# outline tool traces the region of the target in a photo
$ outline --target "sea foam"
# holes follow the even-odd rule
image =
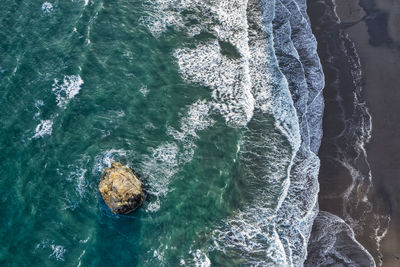
[[[67,250],[64,246],[60,245],[58,245],[53,241],[46,240],[42,240],[40,243],[36,244],[35,249],[42,249],[51,250],[51,253],[49,254],[49,258],[52,258],[58,261],[64,261],[64,257]]]
[[[51,135],[52,134],[52,130],[53,122],[52,120],[41,120],[39,124],[37,125],[35,129],[35,133],[33,136],[33,138],[39,138],[47,135]]]
[[[42,8],[43,13],[49,13],[53,12],[53,5],[49,2],[45,2],[43,3],[41,8]]]
[[[221,114],[229,127],[244,127],[246,130],[239,148],[242,175],[246,178],[242,190],[248,190],[254,198],[228,218],[218,223],[212,233],[213,244],[212,249],[251,265],[282,266],[301,266],[306,256],[307,244],[313,220],[316,215],[316,205],[318,188],[317,177],[320,162],[314,152],[318,149],[321,131],[312,131],[308,128],[320,125],[320,116],[313,118],[307,116],[308,106],[314,105],[312,113],[321,114],[320,82],[315,87],[319,92],[308,86],[314,80],[313,71],[317,73],[316,77],[323,78],[318,58],[313,57],[315,69],[305,68],[308,53],[315,55],[315,39],[311,38],[311,43],[305,44],[305,50],[295,43],[312,36],[309,25],[305,23],[306,29],[296,36],[291,34],[291,25],[288,20],[291,16],[303,18],[304,12],[293,1],[284,3],[298,9],[292,14],[278,1],[210,1],[205,4],[198,1],[160,1],[152,1],[154,7],[150,16],[153,20],[148,26],[151,31],[157,38],[170,28],[184,32],[194,40],[194,46],[178,48],[175,53],[180,73],[186,81],[200,84],[210,89],[211,100],[206,105],[210,107],[211,114],[216,113]],[[280,30],[275,30],[279,25],[273,22],[276,12],[280,12],[280,8],[286,11],[285,27]],[[183,134],[175,130],[169,132],[178,140],[183,140],[192,134]],[[286,63],[290,66],[295,63],[297,68],[283,70],[282,59],[287,56],[290,60]],[[202,32],[210,33],[212,37],[198,42],[195,37]],[[195,28],[191,27],[190,20],[200,21]],[[289,77],[290,72],[299,71],[299,76]],[[190,16],[181,15],[183,10],[190,11]]]
[[[327,265],[334,265],[339,261],[347,266],[375,266],[374,260],[368,252],[355,238],[354,233],[350,226],[343,221],[343,220],[336,216],[327,212],[320,211],[315,221],[314,229],[314,233],[310,241],[310,256],[307,260],[305,266],[309,267]]]
[[[60,107],[65,107],[66,104],[80,92],[81,86],[84,82],[83,81],[79,75],[72,75],[68,76],[64,76],[64,77],[62,82],[57,79],[55,79],[53,85],[52,90],[56,96],[57,105]]]
[[[187,107],[187,113],[181,118],[179,130],[171,127],[168,128],[168,134],[174,138],[175,142],[167,142],[162,144],[155,148],[149,148],[152,154],[151,156],[145,155],[144,160],[141,165],[141,170],[145,176],[149,178],[149,185],[148,192],[154,196],[156,200],[152,200],[146,207],[146,211],[155,212],[159,210],[161,203],[161,198],[165,196],[170,190],[169,185],[173,176],[178,172],[180,167],[192,160],[196,146],[195,143],[198,138],[197,132],[204,130],[211,126],[215,122],[209,117],[210,105],[204,100],[198,100]]]
[[[231,59],[221,53],[219,42],[215,41],[204,45],[200,45],[195,49],[183,49],[177,50],[175,55],[177,59],[183,77],[191,81],[200,83],[213,89],[211,94],[214,101],[212,104],[213,108],[219,111],[229,125],[236,126],[245,125],[251,119],[254,106],[254,100],[250,90],[248,70],[246,74],[246,66],[248,69],[248,63],[235,59]]]
[[[56,260],[60,261],[64,261],[64,255],[66,251],[65,247],[64,247],[60,245],[56,245],[52,244],[51,246],[52,252],[50,255],[50,257],[54,257]]]
[[[93,175],[97,175],[103,172],[104,169],[110,167],[112,162],[121,160],[122,159],[126,157],[127,153],[125,150],[121,149],[110,149],[102,152],[95,157],[94,162],[93,171]]]

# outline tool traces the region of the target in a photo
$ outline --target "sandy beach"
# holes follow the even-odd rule
[[[336,12],[341,21],[334,22],[332,28],[319,25],[324,15],[320,9],[322,5],[309,2],[309,12],[313,25],[314,32],[319,43],[319,51],[326,78],[326,86],[324,94],[326,105],[324,117],[324,137],[319,154],[321,161],[320,181],[321,187],[319,198],[321,210],[328,211],[341,217],[353,228],[357,239],[373,256],[378,266],[400,266],[400,198],[398,193],[400,189],[400,104],[400,21],[400,2],[368,0],[336,0]],[[360,67],[361,72],[355,71],[351,60],[346,61],[346,55],[340,51],[331,49],[329,38],[324,31],[332,31],[332,43],[336,42],[334,33],[343,32],[356,49],[354,53],[359,62],[352,62]],[[372,127],[365,127],[364,131],[358,132],[347,125],[353,123],[363,125],[362,120],[357,119],[357,105],[364,106],[364,100],[372,121]],[[358,86],[355,80],[360,75],[360,95],[350,96]],[[360,140],[359,148],[351,149],[354,140]],[[351,52],[351,45],[346,46],[344,41],[344,46]],[[357,139],[354,135],[362,136]]]
[[[391,1],[371,1],[370,5],[375,4],[376,6],[366,11],[358,6],[357,1],[337,0],[338,14],[342,21],[356,20],[366,15],[372,19],[364,20],[347,29],[351,39],[355,42],[360,59],[363,73],[363,85],[366,101],[372,116],[372,138],[367,147],[368,158],[371,166],[375,195],[375,202],[382,203],[386,206],[381,207],[389,212],[391,219],[388,231],[382,240],[381,249],[383,256],[383,266],[399,266],[400,248],[400,194],[400,164],[400,85],[399,81],[400,69],[400,3]],[[374,16],[380,16],[387,16],[387,22],[381,22],[381,20],[374,20]]]

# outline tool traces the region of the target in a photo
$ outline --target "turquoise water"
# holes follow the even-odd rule
[[[254,264],[287,265],[292,253],[287,251],[286,232],[278,229],[282,216],[278,211],[290,187],[290,169],[300,141],[299,126],[288,86],[274,53],[272,38],[273,1],[264,3],[239,1],[228,4],[223,2],[169,1],[25,1],[5,0],[0,5],[0,121],[1,125],[0,144],[1,151],[0,186],[0,266],[51,266],[56,265],[79,266],[232,266]],[[97,188],[101,172],[115,159],[132,167],[141,177],[149,198],[141,209],[128,216],[113,215],[102,200]]]

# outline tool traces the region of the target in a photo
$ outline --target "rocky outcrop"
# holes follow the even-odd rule
[[[103,199],[112,212],[116,214],[126,214],[133,211],[142,205],[144,197],[141,181],[138,179],[130,168],[125,166],[118,162],[113,162],[109,168],[105,169],[101,176],[99,184],[99,190]]]

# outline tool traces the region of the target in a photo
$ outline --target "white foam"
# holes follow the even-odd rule
[[[35,107],[43,106],[44,104],[43,100],[39,100],[35,101]]]
[[[287,259],[285,253],[284,248],[276,231],[271,223],[273,218],[272,216],[266,216],[267,213],[271,213],[271,211],[263,210],[262,206],[253,206],[245,209],[226,221],[224,227],[214,231],[214,235],[217,247],[219,249],[223,251],[229,248],[241,255],[240,257],[245,259],[248,264],[256,266],[262,261],[268,266],[273,263],[273,266],[287,266]]]
[[[61,245],[57,245],[56,246],[55,241],[43,240],[35,245],[35,250],[40,249],[51,249],[51,254],[50,252],[49,258],[54,258],[58,261],[64,261],[64,256],[67,251],[65,247]]]
[[[60,261],[64,261],[64,255],[66,251],[66,250],[63,246],[59,245],[55,245],[53,244],[52,243],[51,248],[53,251],[50,255],[49,257],[53,257],[57,259],[56,260]]]
[[[202,28],[198,25],[193,25],[186,28],[186,29],[189,36],[193,37],[200,34],[202,30]]]
[[[183,144],[184,148],[181,158],[181,162],[187,162],[191,160],[193,156],[195,147],[194,141],[198,138],[197,132],[204,130],[210,127],[214,124],[214,120],[210,117],[210,113],[211,105],[204,100],[199,100],[194,103],[190,105],[186,116],[181,119],[180,131],[170,127],[168,130],[168,134],[172,135],[175,139]]]
[[[37,118],[39,118],[40,114],[41,114],[40,107],[44,105],[44,102],[42,100],[39,100],[35,101],[35,107],[37,110],[37,111],[34,115],[35,120]]]
[[[200,83],[213,89],[212,94],[213,102],[212,107],[219,111],[229,125],[234,126],[242,126],[246,125],[253,115],[254,101],[251,91],[251,86],[248,75],[246,73],[246,62],[240,59],[231,59],[221,53],[219,43],[215,41],[203,45],[199,45],[196,49],[180,49],[176,51],[175,56],[177,58],[181,73],[187,80]]]
[[[53,84],[52,91],[55,93],[56,97],[57,104],[59,107],[63,107],[68,103],[70,99],[74,98],[79,92],[81,88],[81,86],[84,82],[83,81],[79,75],[71,75],[69,76],[64,76],[62,83],[57,79],[55,79]]]
[[[83,196],[86,191],[86,187],[88,186],[88,183],[86,179],[85,180],[85,175],[87,171],[86,169],[79,169],[71,173],[70,177],[67,179],[71,179],[75,181],[76,181],[76,190],[80,197],[84,197]]]
[[[145,129],[150,130],[156,129],[156,126],[152,123],[149,121],[150,122],[146,122],[145,126],[144,124]]]
[[[153,255],[153,257],[158,259],[159,261],[163,261],[164,257],[164,253],[163,251],[159,252],[158,250],[154,250]]]
[[[52,130],[53,122],[52,120],[41,120],[41,122],[37,125],[35,129],[35,133],[33,137],[34,138],[40,138],[47,135],[51,135],[52,134]]]
[[[179,7],[183,8],[183,6],[189,1],[185,0],[179,2],[179,3],[175,0],[151,0],[147,2],[149,9],[149,11],[147,15],[140,18],[140,23],[144,26],[146,26],[155,37],[161,37],[162,33],[166,31],[168,27],[184,27],[184,23],[181,16],[179,14]]]
[[[155,196],[156,199],[153,200],[145,206],[146,211],[153,212],[158,211],[160,207],[160,197],[165,196],[169,190],[168,186],[171,178],[178,170],[178,155],[179,151],[178,146],[174,143],[166,143],[161,145],[154,149],[150,149],[153,155],[149,156],[144,156],[144,161],[141,167],[143,174],[148,178],[149,182],[149,187],[148,192]]]
[[[78,259],[78,263],[77,267],[80,267],[81,265],[81,260],[84,255],[85,255],[86,251],[85,248],[80,255]]]
[[[369,253],[355,238],[354,233],[350,226],[346,224],[343,220],[336,216],[327,212],[320,211],[315,221],[315,232],[310,241],[310,257],[307,259],[306,266],[320,266],[329,263],[341,262],[346,266],[376,266],[373,258]]]
[[[247,33],[247,18],[246,13],[247,1],[236,0],[232,1],[209,1],[206,5],[201,1],[193,0],[175,1],[155,0],[150,2],[152,8],[149,16],[142,21],[157,37],[169,27],[174,27],[185,32],[190,36],[198,35],[202,31],[212,32],[217,35],[218,39],[230,43],[242,58],[233,59],[221,54],[219,45],[216,40],[203,45],[199,45],[196,49],[180,49],[176,51],[175,55],[184,78],[210,87],[214,90],[212,94],[214,101],[213,105],[225,118],[228,124],[232,126],[244,126],[252,117],[254,106],[254,99],[251,93],[251,86],[249,70],[249,51]],[[183,10],[190,10],[194,12],[184,17],[179,13]],[[203,23],[193,25],[192,20],[199,20]]]
[[[195,251],[190,253],[193,255],[193,256],[195,264],[196,267],[210,267],[211,265],[211,263],[209,259],[206,254],[202,251],[198,249]]]
[[[79,206],[82,201],[88,194],[91,190],[89,189],[91,185],[89,181],[85,178],[87,171],[84,166],[88,162],[88,158],[85,157],[81,160],[80,160],[75,164],[67,166],[72,169],[66,172],[66,176],[65,180],[73,187],[74,191],[68,190],[65,191],[65,195],[62,199],[64,200],[63,206],[63,210],[68,210],[66,209],[74,210],[79,207]],[[65,177],[62,173],[58,173],[61,177]]]
[[[271,23],[274,16],[274,1],[241,1],[237,0],[229,1],[195,1],[156,0],[151,2],[157,7],[151,17],[155,21],[147,20],[147,25],[154,34],[160,36],[168,27],[172,27],[194,37],[203,31],[217,37],[212,40],[197,42],[195,47],[176,49],[175,54],[181,74],[186,81],[198,83],[211,89],[211,101],[203,103],[210,108],[208,112],[217,111],[222,115],[228,125],[234,127],[246,125],[256,111],[259,114],[272,114],[276,121],[276,126],[288,139],[292,147],[282,156],[283,149],[275,149],[278,145],[275,139],[266,133],[260,133],[260,143],[254,144],[253,148],[266,146],[275,152],[266,151],[264,156],[256,157],[256,160],[247,159],[250,163],[247,180],[251,184],[263,184],[262,188],[256,188],[255,200],[222,223],[214,233],[216,244],[223,252],[227,248],[234,250],[251,265],[296,266],[298,259],[292,260],[293,255],[304,255],[307,245],[308,234],[315,214],[314,206],[318,187],[306,176],[293,176],[295,186],[291,187],[290,174],[292,161],[301,143],[300,129],[296,112],[286,80],[279,69],[273,45],[272,27]],[[185,151],[193,151],[194,139],[198,135],[190,131],[192,125],[188,124],[187,131],[184,122],[180,130],[169,129],[169,133],[180,143],[183,142]],[[313,174],[318,167],[318,161],[312,154],[303,164],[312,164],[308,174]],[[190,18],[201,22],[194,27],[187,23],[188,19],[179,13],[183,10],[194,11]],[[257,173],[251,162],[266,162],[262,172]],[[231,50],[235,50],[234,56],[227,54],[225,48],[219,45],[220,41],[227,43]],[[292,232],[283,231],[291,223],[298,224]],[[296,189],[308,192],[296,198]],[[288,193],[294,201],[284,201]],[[291,208],[298,204],[301,207],[291,212]],[[181,151],[177,155],[180,160]],[[278,212],[283,205],[282,211]]]
[[[117,161],[122,158],[126,157],[127,153],[125,150],[121,149],[111,149],[102,152],[95,157],[93,171],[93,175],[97,175],[102,172],[105,168],[110,167],[112,162]]]
[[[81,243],[85,244],[89,241],[90,237],[85,238],[87,239],[81,240],[78,242]]]
[[[140,88],[139,90],[142,95],[146,97],[147,95],[150,91],[147,87],[147,86],[143,84]]]
[[[45,2],[43,3],[41,8],[42,8],[43,13],[51,13],[53,10],[53,5],[49,2]]]
[[[388,224],[384,225],[380,225],[376,228],[375,229],[375,239],[377,246],[377,250],[379,255],[378,260],[378,266],[383,266],[383,258],[384,256],[381,249],[381,243],[384,237],[387,235],[389,228],[391,220],[390,216],[387,216],[384,220]],[[382,216],[376,215],[377,219],[376,217],[375,220],[382,220]]]
[[[269,151],[262,155],[256,155],[246,159],[242,159],[242,168],[249,164],[245,172],[250,182],[255,184],[252,192],[255,196],[252,204],[243,208],[236,214],[226,220],[224,225],[215,232],[216,240],[222,248],[229,248],[237,252],[238,257],[243,258],[251,265],[257,265],[274,266],[295,266],[299,263],[298,254],[302,255],[300,262],[304,261],[305,253],[307,246],[307,234],[310,230],[314,213],[307,213],[308,209],[312,210],[316,201],[316,193],[319,187],[310,183],[303,177],[291,172],[294,157],[301,144],[300,130],[296,112],[286,80],[279,69],[273,45],[271,21],[273,17],[274,1],[266,1],[263,5],[264,10],[259,10],[260,6],[254,1],[249,1],[248,9],[250,19],[248,40],[249,44],[249,69],[252,91],[255,101],[255,112],[273,115],[276,121],[276,126],[289,141],[293,149],[284,151],[275,138],[264,133],[251,132],[256,136],[260,135],[262,142],[255,142],[255,140],[246,140],[249,147],[268,147]],[[305,183],[304,190],[310,190],[310,194],[301,199],[295,195],[293,201],[284,201],[289,193],[296,192],[296,188],[300,189],[300,183]],[[292,202],[296,203],[310,203],[310,207],[299,206],[298,210],[289,208],[294,206]],[[265,162],[262,173],[253,162]],[[253,155],[252,151],[240,151],[242,153]],[[261,187],[256,187],[258,181],[264,181]],[[299,185],[292,185],[292,176]],[[312,157],[308,163],[315,161]],[[269,165],[274,167],[268,170]],[[308,185],[313,187],[308,189]],[[286,155],[281,154],[285,151]]]
[[[241,146],[240,151],[241,172],[247,178],[243,178],[243,184],[242,188],[247,190],[252,195],[251,199],[239,210],[218,225],[213,234],[218,250],[223,251],[228,248],[238,257],[245,260],[246,264],[258,266],[262,262],[267,266],[290,266],[291,259],[290,255],[286,254],[287,242],[284,243],[286,236],[282,234],[277,218],[277,214],[280,208],[289,186],[288,172],[291,162],[291,154],[290,147],[280,144],[283,137],[278,132],[274,134],[267,127],[247,133],[243,138],[245,140]],[[294,214],[288,214],[289,219]],[[262,124],[263,120],[258,122]]]
[[[283,125],[283,131],[288,133],[289,138],[294,144],[294,149],[299,149],[294,158],[290,170],[290,184],[285,198],[277,214],[276,225],[288,259],[288,266],[301,266],[307,255],[307,246],[313,221],[318,212],[317,194],[319,189],[318,182],[319,158],[312,152],[319,147],[319,141],[322,134],[318,129],[322,118],[317,116],[323,112],[323,105],[317,105],[318,100],[324,101],[312,94],[314,101],[310,101],[309,92],[314,90],[320,92],[324,87],[319,87],[323,82],[322,72],[318,57],[315,50],[316,42],[308,25],[304,25],[305,21],[295,2],[289,0],[283,2],[277,1],[275,7],[275,18],[273,23],[274,43],[275,52],[279,61],[280,69],[291,86],[289,87],[297,113],[299,124],[298,130],[291,126],[290,120],[284,118],[284,121],[289,122],[288,126]],[[296,131],[300,131],[301,139],[296,137]],[[315,142],[309,141],[311,136]],[[311,84],[309,89],[307,82]],[[309,114],[313,114],[311,120]],[[318,76],[319,80],[313,78]],[[307,74],[315,73],[311,76]],[[312,104],[311,108],[308,103]]]
[[[157,161],[163,164],[165,164],[169,166],[174,167],[178,165],[178,161],[177,157],[178,151],[177,145],[174,143],[167,143],[165,144],[160,146],[153,150],[152,157]]]
[[[144,175],[149,178],[149,192],[157,198],[145,206],[146,211],[153,212],[157,211],[161,207],[160,198],[168,193],[170,189],[169,186],[171,179],[179,170],[182,166],[192,160],[196,146],[195,142],[198,137],[197,132],[204,130],[211,126],[215,122],[209,117],[210,105],[204,100],[199,100],[188,107],[187,114],[181,119],[179,131],[171,127],[167,131],[177,142],[167,142],[162,144],[155,148],[149,148],[153,155],[142,157],[146,160],[142,164],[142,170]]]

